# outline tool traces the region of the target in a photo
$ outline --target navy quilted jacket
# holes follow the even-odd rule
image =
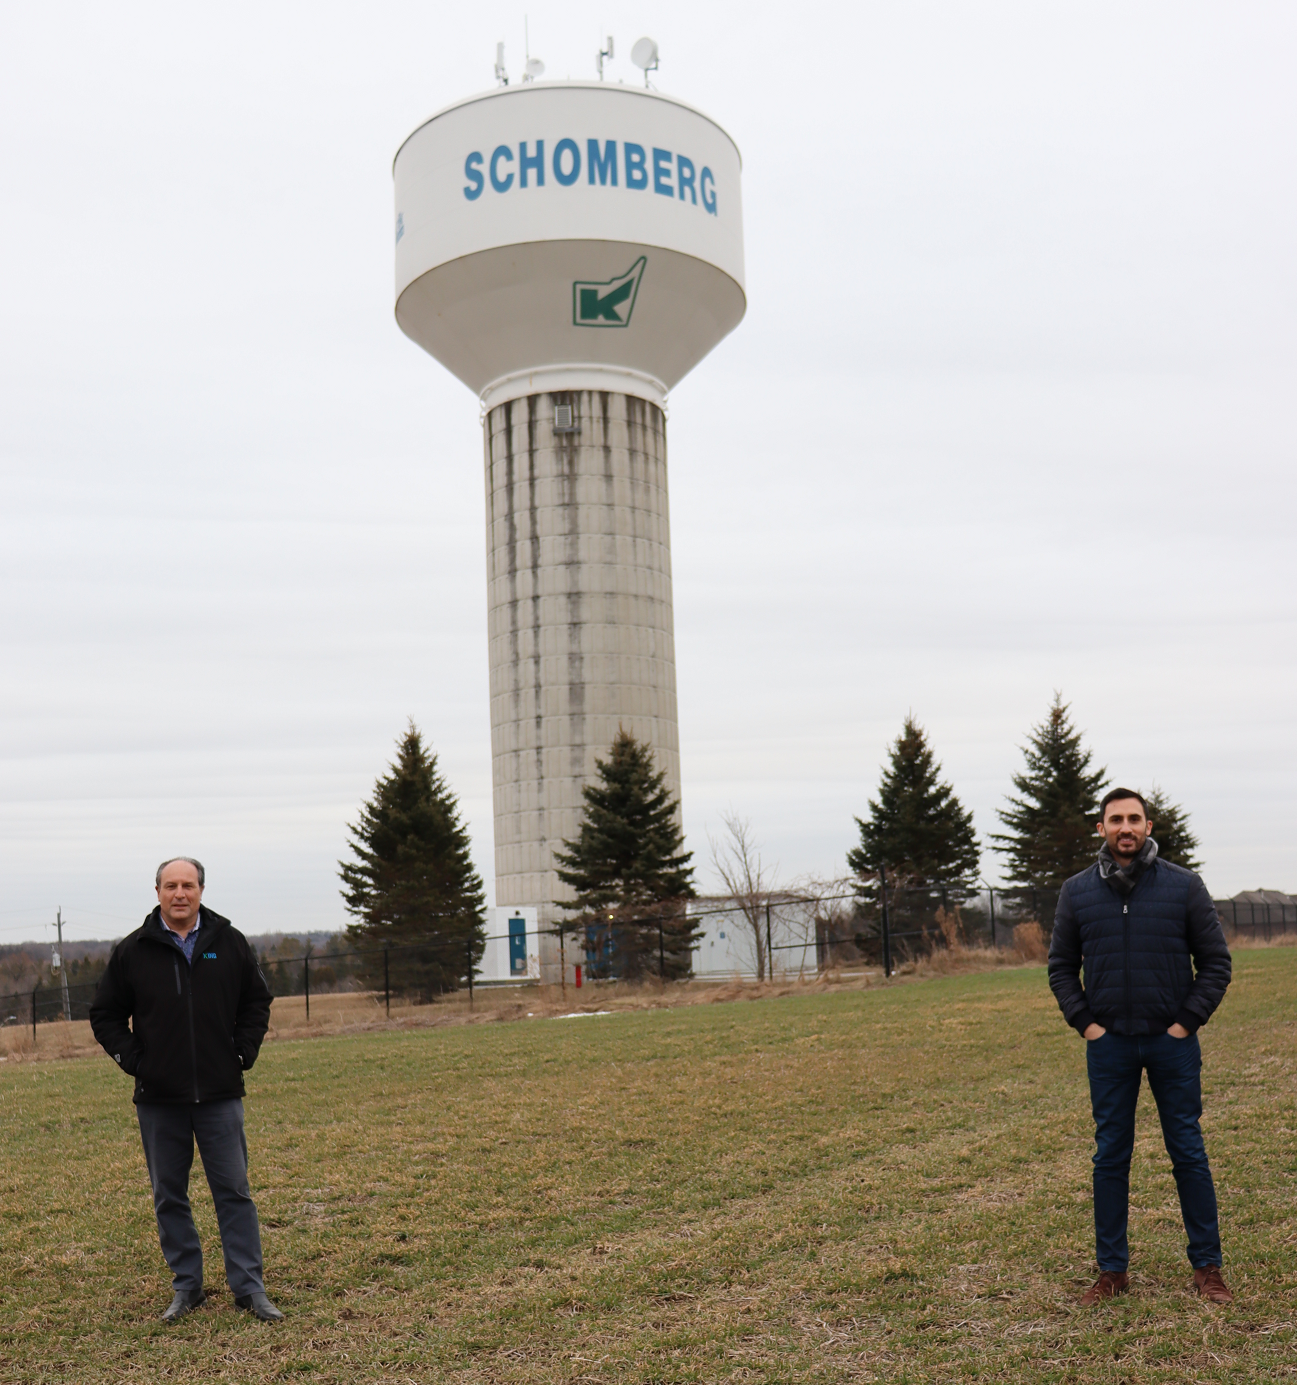
[[[1219,1006],[1231,978],[1231,957],[1212,900],[1198,874],[1156,858],[1139,876],[1132,892],[1125,899],[1101,877],[1097,863],[1066,882],[1060,894],[1049,954],[1049,982],[1067,1022],[1082,1033],[1093,1021],[1119,1035],[1135,1036],[1162,1033],[1174,1022],[1194,1033]]]

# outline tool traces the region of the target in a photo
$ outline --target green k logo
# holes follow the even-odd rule
[[[647,257],[641,256],[627,272],[608,281],[576,281],[573,286],[573,325],[587,327],[625,327],[629,324]]]

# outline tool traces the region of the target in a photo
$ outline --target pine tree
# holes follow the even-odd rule
[[[971,881],[978,873],[980,855],[970,811],[965,810],[949,784],[940,781],[940,769],[924,731],[911,714],[905,721],[902,732],[890,749],[888,765],[883,769],[878,800],[870,799],[868,820],[855,819],[860,832],[860,845],[847,853],[848,866],[857,876],[872,877],[884,866],[892,883],[905,888],[946,888]]]
[[[989,837],[1008,863],[1007,878],[1011,883],[1056,891],[1070,877],[1093,863],[1099,844],[1096,834],[1099,801],[1107,774],[1106,769],[1089,770],[1093,754],[1082,746],[1082,733],[1075,729],[1069,716],[1070,708],[1056,691],[1047,719],[1029,732],[1028,743],[1023,749],[1027,769],[1012,779],[1021,798],[1008,797],[1008,807],[998,812],[1007,832]]]
[[[1152,825],[1151,833],[1158,845],[1159,858],[1200,873],[1202,866],[1195,856],[1200,843],[1190,828],[1188,814],[1183,808],[1170,802],[1164,791],[1154,784],[1146,799],[1148,817]]]
[[[692,853],[684,851],[678,804],[666,788],[664,773],[655,769],[652,749],[619,727],[606,760],[596,759],[596,782],[582,787],[585,809],[576,841],[563,841],[564,851],[555,852],[558,878],[576,892],[575,900],[560,906],[577,917],[572,922],[587,938],[587,948],[594,951],[596,971],[626,977],[660,973],[669,979],[687,975],[691,968],[690,948],[700,934],[686,917],[682,901],[694,897]]]
[[[377,781],[372,799],[363,806],[358,823],[348,827],[354,861],[339,863],[346,909],[359,920],[348,927],[348,935],[361,949],[390,946],[390,975],[393,983],[426,999],[459,986],[471,963],[479,963],[485,947],[485,897],[482,882],[471,860],[469,837],[455,798],[437,770],[436,756],[423,745],[421,734],[411,721],[390,771]],[[383,958],[367,957],[362,973],[371,984],[382,984]]]

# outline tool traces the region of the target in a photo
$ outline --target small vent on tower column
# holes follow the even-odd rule
[[[554,433],[559,434],[571,434],[579,431],[579,424],[574,422],[572,404],[556,404],[554,418]]]

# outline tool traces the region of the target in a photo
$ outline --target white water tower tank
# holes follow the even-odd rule
[[[680,791],[665,439],[666,393],[739,323],[745,310],[739,152],[727,133],[701,112],[655,91],[597,82],[533,82],[460,101],[412,132],[395,156],[396,318],[402,330],[480,396],[484,423],[496,902],[502,908],[535,907],[542,930],[563,916],[555,905],[569,895],[554,873],[553,851],[578,832],[584,786],[621,725],[651,746],[674,794]],[[558,944],[543,936],[543,973],[557,978]]]

